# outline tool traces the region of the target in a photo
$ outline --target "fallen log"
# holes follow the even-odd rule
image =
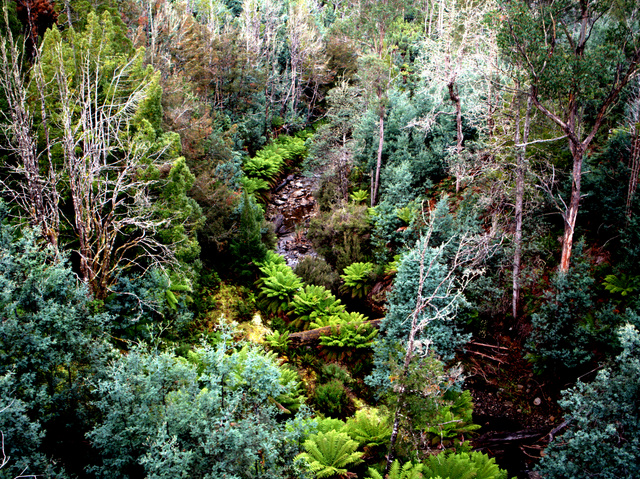
[[[340,325],[335,326],[328,326],[320,328],[289,334],[289,343],[290,347],[298,347],[312,345],[319,342],[321,336],[326,335],[330,335],[335,327],[339,332]],[[371,320],[362,323],[373,327],[379,329],[382,319]]]

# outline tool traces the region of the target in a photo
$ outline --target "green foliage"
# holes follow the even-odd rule
[[[566,418],[570,423],[566,432],[551,443],[541,461],[539,468],[541,473],[550,479],[569,478],[579,479],[598,476],[616,478],[632,477],[640,468],[640,413],[637,400],[640,396],[640,334],[635,327],[628,324],[619,329],[619,337],[623,350],[611,366],[599,371],[594,381],[588,385],[579,380],[576,386],[563,392],[563,398],[559,403],[567,414]]]
[[[455,282],[455,275],[448,276],[448,267],[446,263],[445,247],[433,248],[421,240],[415,248],[403,255],[393,285],[393,289],[388,298],[388,311],[381,325],[382,338],[374,345],[374,358],[375,368],[371,376],[367,378],[367,382],[381,392],[389,387],[389,364],[395,361],[406,343],[411,329],[411,317],[416,307],[417,297],[420,280],[420,263],[422,258],[429,272],[423,280],[422,298],[431,298],[428,307],[420,311],[417,320],[423,325],[417,333],[416,340],[429,345],[429,349],[446,359],[453,358],[454,349],[467,341],[468,335],[462,334],[454,318],[459,306],[464,303],[464,297],[442,293],[453,289]]]
[[[328,290],[336,291],[338,287],[339,279],[338,275],[324,259],[311,256],[305,256],[296,266],[294,270],[296,274],[300,276],[304,281],[305,283],[324,287]]]
[[[449,454],[445,453],[429,456],[423,464],[423,474],[425,478],[433,478],[438,477],[445,478],[470,479],[508,479],[507,472],[501,469],[495,464],[495,460],[479,452],[465,453],[461,453]]]
[[[351,401],[341,380],[333,379],[326,383],[317,386],[314,392],[313,401],[320,412],[334,418],[343,418],[347,416],[351,407]]]
[[[271,313],[286,312],[291,308],[290,304],[294,297],[302,288],[302,283],[299,277],[294,274],[292,269],[285,264],[275,263],[269,263],[259,268],[263,275],[258,283],[260,287],[259,298],[264,309]]]
[[[68,438],[80,440],[85,427],[80,409],[85,406],[90,393],[86,378],[100,370],[108,350],[103,336],[111,318],[104,314],[93,314],[86,286],[81,285],[68,264],[66,256],[48,246],[30,230],[19,232],[6,224],[6,209],[0,201],[0,323],[0,429],[4,435],[4,452],[10,460],[2,472],[13,477],[24,474],[40,474],[57,478],[61,468],[54,464],[61,459],[48,457]],[[60,420],[70,428],[65,434],[59,428]]]
[[[271,349],[281,354],[285,354],[288,350],[289,346],[289,333],[285,331],[282,333],[276,330],[274,333],[265,337],[265,341],[269,347]]]
[[[184,270],[188,270],[198,259],[200,254],[200,246],[197,240],[195,232],[202,224],[202,212],[196,201],[187,196],[194,183],[195,178],[187,166],[184,157],[179,157],[173,162],[167,178],[158,184],[160,201],[156,205],[159,216],[172,220],[158,235],[165,244],[177,244],[175,252],[176,258],[181,262]],[[189,276],[193,277],[193,272],[191,272]]]
[[[558,371],[575,368],[588,362],[592,357],[591,343],[593,335],[585,318],[594,314],[594,306],[591,289],[594,283],[587,261],[580,260],[580,248],[578,244],[570,270],[566,273],[555,273],[551,283],[552,288],[544,297],[545,301],[538,312],[532,316],[532,331],[528,348],[538,370],[548,369]]]
[[[303,461],[309,471],[318,479],[339,476],[343,476],[347,473],[349,468],[354,466],[361,462],[362,452],[355,452],[358,446],[357,442],[351,440],[347,434],[335,431],[330,431],[326,433],[319,433],[308,438],[304,443],[304,447],[306,451],[298,456],[298,460]]]
[[[323,286],[306,285],[300,292],[295,295],[291,303],[290,307],[296,318],[294,325],[299,326],[305,326],[309,324],[318,324],[324,321],[322,318],[327,317],[336,316],[345,311],[344,305],[332,294]]]
[[[254,198],[245,190],[243,194],[243,199],[239,207],[240,222],[238,231],[233,240],[230,246],[230,251],[234,257],[237,269],[244,275],[248,275],[251,270],[250,265],[264,260],[268,251],[262,240],[262,232],[261,228],[264,218],[262,210],[256,203]]]
[[[328,363],[323,365],[318,374],[318,380],[321,382],[327,382],[333,379],[339,380],[345,384],[350,384],[353,380],[349,372],[343,367],[336,363]]]
[[[341,319],[339,315],[318,315],[314,320],[310,322],[310,328],[315,329],[330,326],[334,326],[338,325],[342,323]]]
[[[305,140],[301,138],[282,135],[273,142],[256,152],[255,156],[245,160],[242,168],[245,176],[241,179],[244,189],[250,194],[254,194],[259,191],[269,189],[274,183],[276,179],[284,170],[285,164],[291,163],[292,161],[301,159],[306,153]]]
[[[428,456],[435,450],[455,446],[456,450],[469,446],[463,440],[467,434],[477,428],[471,421],[472,408],[470,394],[461,392],[461,368],[446,368],[445,364],[431,352],[423,353],[417,351],[406,369],[404,365],[404,355],[399,355],[396,363],[391,365],[388,379],[393,387],[387,390],[384,400],[390,411],[398,411],[398,434],[396,448],[400,457]]]
[[[206,345],[190,353],[188,361],[169,353],[156,353],[141,347],[115,359],[97,384],[100,399],[95,403],[102,417],[88,437],[101,456],[101,464],[90,468],[100,477],[110,478],[139,477],[144,474],[153,477],[200,477],[213,479],[225,475],[241,478],[273,477],[282,478],[289,475],[293,457],[299,452],[298,445],[309,426],[297,418],[283,420],[278,418],[282,408],[281,402],[299,395],[297,374],[281,370],[274,357],[255,347],[246,347],[236,352],[229,349],[230,336],[224,332],[223,340],[214,347]]]
[[[364,263],[359,262],[357,263],[353,263],[345,268],[344,272],[341,276],[345,284],[341,287],[341,290],[351,293],[352,298],[364,299],[372,287],[372,282],[373,264],[368,262]]]
[[[445,394],[445,399],[451,400],[449,396],[454,396],[455,398],[452,403],[445,405],[439,409],[435,420],[435,424],[426,428],[426,432],[431,439],[429,443],[433,446],[440,445],[443,447],[462,446],[468,446],[468,443],[463,444],[464,438],[468,439],[472,432],[480,428],[480,426],[473,423],[472,415],[473,407],[470,391],[466,390],[461,392],[457,391],[451,391]]]
[[[366,203],[369,197],[369,194],[367,190],[364,190],[360,189],[362,190],[357,190],[353,191],[350,195],[350,197],[354,202],[359,203]]]
[[[369,324],[364,324],[361,320],[354,322],[343,322],[338,326],[333,326],[331,335],[320,335],[320,344],[329,347],[355,349],[367,348],[372,346],[375,338],[378,334],[378,330]]]
[[[401,468],[399,460],[395,460],[392,464],[388,474],[387,479],[422,479],[425,477],[422,473],[423,468],[423,464],[415,464],[412,462],[406,462]],[[382,475],[375,470],[371,468],[369,470],[369,477],[366,479],[384,479]]]
[[[280,383],[285,388],[285,392],[276,397],[275,401],[282,407],[281,411],[288,414],[297,413],[305,402],[306,397],[303,384],[297,371],[287,365],[281,367],[281,374]],[[277,358],[273,358],[275,362]]]
[[[606,290],[612,293],[618,293],[623,297],[640,290],[640,276],[628,276],[622,272],[619,277],[612,274],[606,276],[603,282],[603,284]]]
[[[353,440],[357,441],[361,447],[370,447],[381,446],[388,444],[391,434],[391,428],[388,417],[384,416],[376,409],[362,409],[357,411],[355,417],[347,419],[345,430]]]
[[[328,263],[340,272],[347,266],[355,262],[367,261],[367,241],[370,230],[369,219],[367,215],[367,206],[350,204],[326,213],[320,213],[311,221],[307,235],[312,242],[316,250]]]

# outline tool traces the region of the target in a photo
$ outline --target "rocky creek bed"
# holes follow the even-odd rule
[[[306,238],[306,234],[310,221],[317,212],[317,204],[313,196],[313,192],[317,185],[317,178],[305,177],[298,173],[289,175],[276,186],[266,209],[266,219],[274,224],[278,239],[276,251],[285,258],[289,266],[294,267],[306,256],[317,256],[310,241]]]

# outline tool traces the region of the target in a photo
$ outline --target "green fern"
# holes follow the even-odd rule
[[[424,477],[422,473],[423,465],[421,464],[415,464],[411,462],[405,463],[401,468],[399,461],[395,460],[392,464],[387,479],[423,479]],[[366,479],[384,479],[380,473],[369,467],[369,477]]]
[[[429,456],[423,464],[423,472],[425,478],[434,479],[438,476],[442,478],[469,479],[508,479],[508,475],[507,471],[501,469],[495,464],[495,460],[490,458],[485,454],[478,452],[467,453],[462,452],[453,454],[442,453],[435,456]]]
[[[373,447],[387,444],[391,435],[391,428],[386,417],[381,416],[377,409],[363,409],[356,412],[356,416],[347,420],[345,430],[353,440],[357,441],[361,446]]]
[[[612,293],[620,293],[623,297],[640,289],[640,276],[628,276],[625,274],[621,274],[619,279],[616,275],[607,275],[603,282],[604,288]]]
[[[268,190],[270,187],[269,183],[263,179],[259,178],[250,178],[243,175],[240,180],[242,187],[246,190],[248,194],[254,194],[261,190]]]
[[[305,393],[303,385],[300,379],[299,373],[295,370],[287,366],[283,366],[280,370],[281,374],[280,383],[282,385],[287,389],[286,393],[280,395],[275,399],[280,406],[284,409],[283,412],[296,414],[305,401]]]
[[[270,349],[279,353],[284,354],[286,353],[289,347],[289,332],[280,333],[277,329],[274,333],[265,337],[265,341]]]
[[[351,440],[347,434],[333,430],[326,433],[320,433],[311,436],[304,442],[303,446],[306,452],[299,454],[296,459],[300,461],[305,465],[309,472],[315,475],[318,479],[336,476],[345,476],[348,472],[348,468],[356,465],[362,462],[362,452],[355,452],[359,444],[355,441]]]
[[[341,287],[341,291],[351,293],[352,298],[364,298],[372,288],[371,279],[373,268],[373,264],[368,262],[367,263],[359,262],[352,264],[344,269],[344,273],[341,277],[345,283]]]
[[[324,346],[346,348],[358,349],[372,346],[374,339],[378,334],[377,330],[368,324],[358,323],[343,323],[332,329],[331,335],[320,335],[320,344]]]
[[[476,469],[476,479],[508,479],[508,474],[506,470],[500,469],[496,463],[494,458],[489,458],[488,455],[478,452],[471,452],[469,456]]]
[[[284,160],[280,155],[275,154],[267,156],[256,156],[247,160],[244,165],[243,169],[247,177],[261,179],[268,183],[272,183],[274,179],[278,176],[284,165]]]
[[[342,321],[339,315],[318,315],[310,321],[310,328],[314,329],[319,328],[330,326],[334,326],[341,325]]]
[[[317,322],[317,318],[328,316],[336,316],[343,312],[345,308],[343,304],[328,290],[324,286],[307,285],[304,289],[294,296],[291,306],[292,311],[297,317],[293,324],[296,327],[300,328],[305,326],[312,322]]]
[[[473,407],[471,395],[469,391],[465,390],[456,397],[453,403],[440,409],[436,420],[437,424],[427,428],[425,432],[430,436],[431,445],[454,446],[460,446],[465,440],[465,436],[469,436],[473,432],[481,427],[473,423],[472,417]]]
[[[336,418],[327,417],[323,418],[317,419],[317,433],[326,433],[330,431],[344,432],[345,422],[341,420]]]
[[[355,190],[350,194],[350,198],[355,202],[358,203],[362,203],[368,200],[369,195],[367,191],[368,190]]]
[[[417,212],[415,208],[416,207],[406,206],[405,207],[396,209],[395,213],[398,218],[406,224],[409,225],[411,224],[415,217]]]
[[[290,303],[294,296],[302,287],[302,281],[293,271],[290,267],[280,264],[270,263],[260,268],[260,270],[265,276],[258,281],[260,292],[258,296],[265,310],[272,313],[288,311]]]
[[[429,456],[423,464],[423,476],[430,479],[439,476],[442,478],[469,479],[477,479],[476,474],[476,469],[468,454],[464,453],[456,454],[442,454]]]

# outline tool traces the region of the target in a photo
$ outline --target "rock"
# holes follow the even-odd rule
[[[299,197],[304,195],[304,192],[301,190],[295,190],[292,196],[295,198]]]
[[[280,206],[280,205],[284,205],[285,203],[286,202],[280,199],[275,199],[274,202],[274,204]]]
[[[541,405],[542,401],[539,397],[536,397],[533,402],[534,405],[537,406]]]
[[[513,407],[513,403],[510,401],[505,401],[504,404],[505,407]]]

